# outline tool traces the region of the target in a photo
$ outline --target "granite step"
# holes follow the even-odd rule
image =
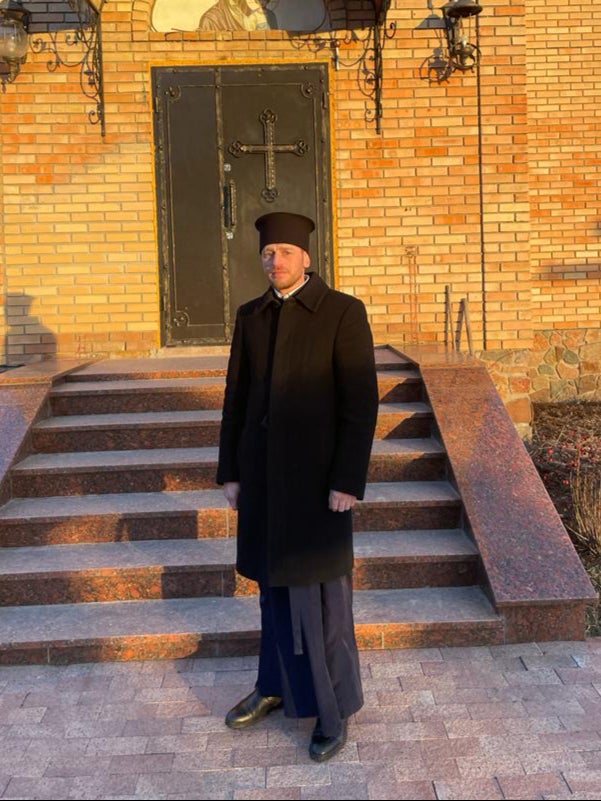
[[[183,411],[117,413],[111,414],[69,415],[48,418],[37,423],[32,430],[32,444],[35,451],[42,453],[81,451],[124,450],[173,447],[178,448],[212,446],[218,445],[221,420],[221,410],[189,410]],[[430,435],[433,416],[429,405],[420,402],[380,404],[376,430],[376,438],[426,437]]]
[[[93,542],[132,541],[154,539],[189,539],[230,536],[236,531],[236,513],[229,508],[220,488],[194,491],[98,494],[94,495],[29,498],[13,498],[0,508],[0,545],[7,547]],[[368,484],[364,500],[357,504],[354,514],[355,530],[451,529],[460,526],[461,502],[458,494],[447,481],[407,482]]]
[[[84,367],[69,374],[66,378],[67,383],[76,383],[94,381],[134,380],[149,379],[190,378],[226,376],[229,357],[228,353],[210,355],[197,355],[169,356],[158,358],[106,359]]]
[[[257,585],[235,574],[235,538],[218,539],[153,541],[66,545],[1,549],[0,555],[0,606],[28,604],[50,604],[186,597],[246,595],[257,594]],[[478,560],[477,549],[462,530],[365,532],[356,536],[354,585],[356,589],[373,589],[430,586],[470,585],[475,583]]]
[[[225,381],[222,376],[203,376],[205,377],[145,379],[66,381],[53,387],[50,396],[52,415],[109,414],[113,413],[204,409],[222,409]],[[422,382],[418,370],[378,370],[378,383],[381,402],[421,401],[422,397]]]
[[[216,487],[215,478],[218,460],[218,447],[197,448],[162,448],[135,450],[103,451],[37,454],[27,457],[11,469],[12,495],[18,497],[38,497],[43,496],[209,489]],[[374,481],[438,480],[445,478],[446,460],[444,448],[434,439],[403,439],[374,440],[367,480]]]
[[[0,608],[0,664],[60,664],[117,660],[246,655],[258,653],[260,620],[257,599],[249,597],[208,597],[177,599],[17,606]],[[479,586],[460,587],[365,590],[354,594],[354,612],[358,642],[361,649],[405,648],[502,644],[503,624]]]
[[[161,353],[159,358],[115,359],[103,360],[87,366],[67,375],[67,382],[98,381],[112,381],[116,379],[135,379],[184,378],[218,376],[226,376],[229,354],[229,345],[215,349],[223,352],[209,354],[203,353],[191,355],[190,348],[185,348],[183,353],[178,355],[173,349]],[[413,363],[386,347],[376,347],[374,351],[377,370],[400,370],[413,368]]]

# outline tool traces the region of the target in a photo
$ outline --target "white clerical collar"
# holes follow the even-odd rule
[[[311,277],[307,274],[305,274],[304,281],[300,286],[285,295],[280,292],[274,286],[273,289],[275,296],[284,301],[290,298],[304,287]]]

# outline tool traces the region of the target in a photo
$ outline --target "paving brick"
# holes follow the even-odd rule
[[[560,718],[553,716],[548,717],[513,719],[507,719],[503,720],[503,726],[509,735],[529,732],[538,734],[565,731],[565,727]]]
[[[561,684],[561,679],[557,672],[551,668],[542,668],[525,671],[521,673],[505,673],[505,678],[508,684],[513,686],[518,685],[523,686],[527,685],[532,686]]]
[[[436,704],[434,705],[415,705],[411,707],[412,716],[415,721],[436,720],[444,721],[450,719],[454,720],[463,718],[466,719],[470,717],[470,711],[468,705],[464,704]]]
[[[240,768],[227,771],[214,770],[210,771],[172,771],[165,773],[144,774],[139,777],[135,795],[141,797],[151,797],[195,793],[197,799],[223,798],[228,797],[234,789],[247,787],[252,788],[258,787],[265,788],[265,768]]]
[[[301,798],[314,800],[323,799],[345,799],[363,801],[367,798],[367,787],[365,784],[355,783],[333,782],[332,784],[318,787],[305,787],[301,788]]]
[[[163,680],[161,686],[166,688],[186,686],[190,687],[205,686],[209,687],[214,686],[216,673],[214,672],[208,672],[204,673],[188,671],[184,673],[174,673],[165,675]]]
[[[557,673],[564,684],[590,684],[595,681],[601,682],[601,673],[598,671],[585,668],[576,667],[574,668],[565,668],[557,667]]]
[[[32,707],[28,708],[10,709],[2,713],[2,721],[3,725],[12,724],[24,724],[39,723],[44,719],[46,712],[46,707]]]
[[[72,722],[80,723],[97,721],[103,708],[103,703],[98,703],[87,705],[77,705],[66,707],[58,707],[52,706],[47,708],[43,717],[42,723],[48,725],[61,725],[65,726]]]
[[[358,728],[363,725],[384,724],[389,721],[394,720],[395,722],[412,721],[412,702],[407,700],[406,705],[374,705],[373,701],[370,705],[364,706],[354,717],[355,724]],[[433,703],[431,692],[426,692],[413,694],[424,698],[420,703],[425,704]],[[402,697],[408,700],[409,693],[404,693]]]
[[[314,787],[331,784],[330,769],[327,763],[319,764],[311,763],[313,764],[301,765],[275,766],[267,768],[266,781],[266,787],[276,787],[297,786],[302,788],[307,786]]]
[[[368,799],[405,799],[408,801],[429,801],[436,798],[433,781],[399,781],[394,785],[388,786],[374,782],[368,786]]]
[[[141,754],[147,752],[147,748],[148,738],[141,736],[115,736],[113,737],[94,737],[89,740],[86,751],[87,755],[103,755]]]
[[[114,756],[110,758],[107,772],[111,774],[132,774],[165,773],[170,772],[175,763],[176,758],[174,754],[149,754],[137,753],[130,755],[122,755]]]
[[[122,731],[114,732],[128,736],[147,736],[150,738],[154,735],[163,736],[178,735],[182,730],[184,721],[178,718],[166,719],[143,718],[141,719],[127,720],[121,721]],[[114,724],[114,721],[107,721],[108,724]]]
[[[432,781],[441,780],[458,780],[460,777],[456,759],[431,760],[422,758],[411,760],[397,760],[394,764],[394,768],[397,781],[402,782],[422,780],[428,780]]]
[[[579,755],[584,763],[588,769],[601,770],[601,751],[597,746],[597,750],[589,750],[579,751]]]
[[[498,781],[505,798],[510,799],[539,798],[549,793],[564,793],[569,792],[568,786],[559,772],[549,772],[547,773],[530,774],[527,776],[499,776]]]
[[[65,778],[79,776],[96,776],[108,773],[111,762],[110,757],[86,756],[55,756],[48,761],[44,775],[50,777],[63,777]]]
[[[468,780],[484,779],[492,776],[505,775],[519,775],[525,773],[524,769],[518,756],[505,754],[504,753],[493,755],[488,754],[472,757],[458,757],[456,761],[461,779]]]
[[[269,767],[273,766],[293,764],[297,762],[297,755],[298,749],[293,746],[271,746],[266,748],[256,747],[234,748],[232,754],[234,767],[250,767],[254,766]]]
[[[436,797],[442,801],[450,801],[456,799],[491,799],[503,799],[504,797],[499,785],[495,779],[487,779],[485,780],[477,780],[452,782],[436,781],[434,783],[436,793]]]
[[[5,798],[29,798],[52,799],[67,798],[72,797],[73,780],[66,778],[48,778],[46,777],[42,779],[26,778],[12,778],[6,787],[3,796]]]
[[[272,788],[235,789],[233,795],[234,799],[240,801],[259,801],[263,799],[270,801],[277,798],[283,801],[296,801],[301,798],[301,787],[274,787]]]
[[[89,740],[86,738],[69,739],[52,737],[54,738],[35,738],[30,741],[26,751],[26,756],[35,759],[50,757],[63,757],[83,755],[87,754]]]
[[[80,777],[74,777],[71,781],[71,798],[81,799],[120,798],[130,798],[135,797],[138,776],[133,777],[120,775],[106,775],[108,776]]]
[[[161,736],[147,738],[145,752],[149,754],[154,753],[171,753],[203,751],[207,748],[208,735],[204,734],[169,734]]]
[[[470,713],[473,719],[494,719],[517,718],[525,717],[526,715],[524,704],[517,702],[495,702],[491,703],[480,703],[472,704],[470,708]]]
[[[173,763],[173,769],[176,771],[193,770],[213,770],[231,767],[233,766],[233,752],[228,749],[222,749],[218,750],[208,748],[202,752],[182,753],[177,753],[170,755]],[[249,767],[245,765],[235,767]]]
[[[564,777],[570,789],[573,793],[582,792],[598,792],[601,788],[601,770],[582,769],[580,770],[565,770]]]

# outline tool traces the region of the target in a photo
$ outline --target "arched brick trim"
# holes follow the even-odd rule
[[[133,4],[131,20],[132,41],[143,41],[148,39],[151,29],[151,17],[154,0],[134,0]]]

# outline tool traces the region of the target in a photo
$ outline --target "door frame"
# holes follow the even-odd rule
[[[152,121],[154,160],[155,208],[158,254],[158,279],[160,326],[160,347],[182,347],[202,345],[222,345],[230,343],[233,332],[233,323],[224,340],[192,340],[177,343],[170,340],[168,314],[171,308],[170,251],[170,240],[171,232],[169,211],[167,205],[169,195],[167,183],[168,172],[167,157],[159,98],[156,92],[155,76],[158,71],[174,71],[262,66],[320,67],[326,70],[327,89],[321,111],[321,117],[325,132],[326,140],[321,151],[325,158],[323,173],[327,181],[326,192],[330,209],[329,238],[326,233],[328,259],[322,273],[327,283],[334,288],[338,285],[338,235],[337,216],[338,198],[334,152],[335,138],[334,134],[332,105],[333,71],[331,61],[316,60],[310,61],[300,59],[234,59],[221,62],[205,61],[158,62],[149,64],[150,100]],[[218,188],[220,211],[223,217],[223,194],[221,183]],[[226,251],[222,250],[225,263]],[[225,289],[227,295],[227,277]]]

